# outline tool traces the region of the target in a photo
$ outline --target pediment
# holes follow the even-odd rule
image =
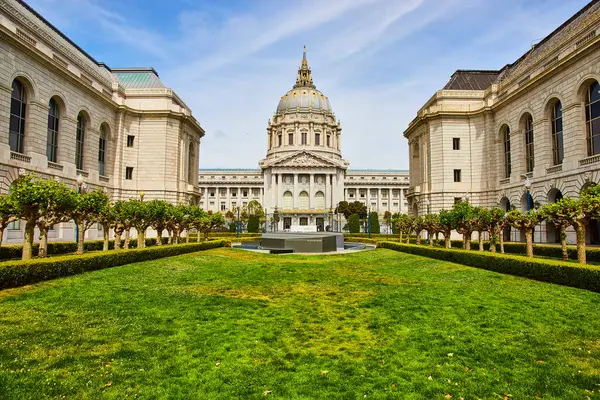
[[[283,167],[336,167],[337,164],[327,159],[305,151],[303,151],[284,158],[273,163],[272,166]]]

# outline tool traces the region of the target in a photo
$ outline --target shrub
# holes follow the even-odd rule
[[[380,228],[379,217],[377,212],[371,212],[370,216],[371,230],[371,234],[380,234]]]
[[[600,292],[600,267],[572,264],[554,260],[540,259],[503,254],[473,251],[466,251],[457,249],[433,248],[385,241],[379,243],[379,247],[456,263],[497,272],[524,277],[531,279]]]
[[[351,234],[355,233],[359,233],[360,231],[360,220],[358,215],[357,214],[353,214],[349,217],[348,226],[349,231]]]
[[[248,233],[258,233],[260,222],[259,216],[255,215],[250,215],[248,219],[247,230]]]
[[[225,246],[225,241],[209,241],[209,242],[182,244],[167,246],[160,246],[137,249],[90,253],[76,256],[72,255],[20,261],[9,261],[0,264],[0,289],[16,287],[80,273],[123,265],[131,263],[146,261]]]

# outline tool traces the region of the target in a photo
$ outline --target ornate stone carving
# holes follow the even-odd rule
[[[320,158],[310,154],[306,152],[303,152],[285,159],[275,164],[276,166],[285,167],[331,167],[335,165],[326,161]]]

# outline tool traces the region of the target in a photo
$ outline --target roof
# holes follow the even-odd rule
[[[208,168],[204,169],[199,169],[198,171],[203,173],[212,172],[254,172],[258,173],[262,171],[260,169],[246,168],[215,168],[209,169],[211,168]]]
[[[489,70],[457,70],[452,76],[447,84],[442,88],[445,90],[485,90],[496,81],[501,71]]]
[[[159,88],[163,88],[165,87],[164,83],[160,80],[158,75],[153,68],[113,68],[112,71],[113,75],[121,84],[121,85],[127,89],[138,89]]]

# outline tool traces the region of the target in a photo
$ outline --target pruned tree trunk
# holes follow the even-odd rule
[[[76,254],[83,254],[84,252],[84,243],[85,233],[84,224],[82,223],[77,223],[78,231],[77,245],[77,249]]]
[[[156,243],[154,243],[158,246],[162,245],[162,233],[164,229],[160,228],[156,228],[157,235],[156,239]]]
[[[561,225],[559,234],[560,234],[561,245],[562,255],[562,260],[568,260],[568,252],[566,240],[567,235],[564,227],[562,226]]]
[[[115,230],[114,248],[116,250],[120,250],[121,248],[121,238],[122,232],[121,230],[117,230],[116,232]]]
[[[178,228],[175,228],[173,234],[173,240],[174,244],[178,244],[179,242],[179,240],[180,232]]]
[[[103,243],[103,251],[108,251],[109,249],[109,231],[110,227],[106,224],[104,225],[103,226],[103,238],[104,242]]]
[[[496,248],[496,243],[498,239],[497,230],[495,227],[494,229],[490,231],[490,242],[489,251],[493,253],[496,253],[497,249]]]
[[[48,228],[46,227],[38,227],[40,231],[40,242],[38,252],[38,256],[43,258],[47,257],[48,232]]]
[[[483,237],[483,231],[478,231],[478,239],[479,251],[483,251],[484,250]]]
[[[403,242],[403,234],[401,230],[399,236],[399,241],[402,242]]]
[[[433,233],[428,231],[429,239],[429,247],[433,247]]]
[[[467,233],[463,233],[463,249],[467,250],[471,250],[471,232]]]
[[[444,245],[447,249],[451,248],[451,231],[445,231],[444,234]]]
[[[0,247],[2,246],[3,236],[4,232],[6,227],[4,226],[0,226]]]
[[[416,234],[416,244],[419,245],[421,244],[421,232],[417,231]]]
[[[170,245],[173,244],[173,230],[169,228],[167,228],[168,239],[167,243]]]
[[[190,230],[188,229],[186,229],[186,243],[189,243],[190,241]]]
[[[505,253],[504,248],[504,233],[502,230],[499,235],[500,248],[500,252],[503,254]]]
[[[439,244],[439,232],[436,232],[435,234],[435,238],[436,244]]]
[[[145,248],[145,233],[143,229],[137,228],[136,227],[137,233],[137,247],[138,249]]]
[[[529,257],[533,257],[533,232],[532,228],[525,228],[526,248],[526,256]]]
[[[406,233],[406,244],[410,244],[410,231]]]
[[[130,245],[130,228],[127,228],[125,231],[124,249],[129,249]]]
[[[586,246],[585,241],[586,229],[583,223],[579,222],[576,226],[577,244],[577,255],[578,263],[582,264],[586,264]]]
[[[27,260],[31,259],[33,255],[33,242],[34,238],[35,220],[30,220],[26,222],[24,234],[24,241],[22,251],[22,259]]]

